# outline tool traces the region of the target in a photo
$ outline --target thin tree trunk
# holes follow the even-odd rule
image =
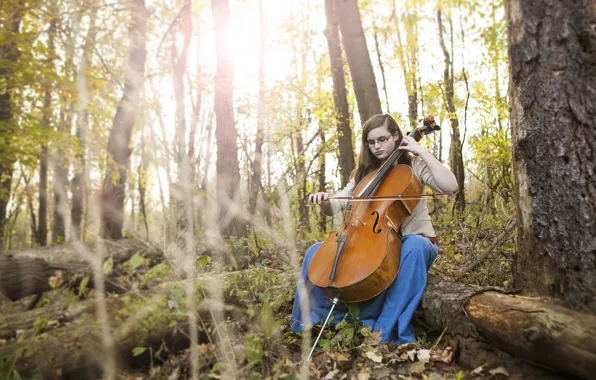
[[[530,294],[548,295],[564,300],[571,308],[596,314],[596,186],[594,143],[596,139],[596,65],[596,46],[594,40],[594,21],[596,17],[596,0],[579,2],[570,0],[523,2],[507,0],[505,4],[508,26],[510,82],[509,89],[513,155],[517,203],[518,243],[514,283]]]
[[[357,0],[338,0],[339,25],[341,30],[343,42],[350,70],[359,111],[361,123],[365,122],[374,115],[382,112],[377,86],[369,52],[367,46],[357,2]]]
[[[12,89],[16,86],[13,80],[13,73],[20,55],[17,45],[15,41],[15,36],[19,33],[22,16],[22,8],[5,5],[0,11],[8,13],[2,16],[7,22],[1,26],[2,38],[10,42],[0,45],[0,59],[7,63],[0,66],[0,83],[3,83],[4,90],[0,92],[0,204],[0,251],[4,250],[5,242],[5,225],[7,221],[7,208],[11,193],[13,170],[15,160],[11,140],[13,129],[12,125],[14,120],[13,109]]]
[[[92,46],[95,42],[96,32],[96,13],[92,12],[90,16],[89,27],[78,70],[76,83],[79,96],[79,100],[77,112],[77,127],[76,136],[78,144],[74,168],[74,175],[71,183],[72,201],[71,213],[72,229],[72,234],[71,239],[82,240],[82,235],[81,231],[84,212],[84,203],[86,191],[87,173],[87,152],[88,116],[88,104],[87,71],[91,61],[91,52]]]
[[[145,6],[144,0],[134,0],[134,7],[132,11],[132,22],[129,30],[130,44],[128,63],[127,81],[125,86],[123,95],[114,118],[108,142],[109,161],[107,166],[103,185],[101,201],[101,224],[100,237],[114,239],[121,239],[124,216],[124,209],[125,189],[128,172],[131,151],[129,145],[138,109],[139,101],[144,82],[144,73],[145,67],[148,11]]]
[[[380,48],[378,38],[378,32],[375,26],[374,37],[375,45],[375,49],[380,70],[381,70],[382,81],[383,85],[383,90],[385,97],[387,113],[390,113],[389,99],[387,89],[386,79],[385,75],[385,71],[380,50]]]
[[[235,202],[239,204],[240,200],[238,188],[240,184],[240,179],[237,140],[238,140],[233,107],[233,70],[234,64],[230,39],[227,35],[231,27],[231,18],[228,0],[212,0],[212,8],[215,30],[216,61],[215,88],[216,140],[217,144],[217,161],[216,165],[218,194],[224,221],[230,220],[220,228],[224,236],[232,236],[241,237],[246,236],[246,229],[244,223],[233,215],[229,215],[229,202]]]
[[[44,140],[41,147],[39,177],[39,199],[38,216],[39,220],[36,238],[36,242],[41,246],[46,246],[48,230],[47,221],[48,199],[48,141]],[[44,101],[42,113],[42,124],[48,138],[52,128],[51,124],[52,112],[52,83],[48,77],[44,93]],[[47,58],[48,64],[48,68],[53,68],[54,40],[56,25],[55,17],[50,23],[48,38],[48,54],[53,55]]]
[[[68,198],[67,194],[68,172],[67,161],[63,147],[67,144],[66,137],[70,128],[72,119],[70,107],[66,108],[67,101],[66,100],[67,95],[63,95],[62,100],[63,107],[60,112],[60,116],[57,131],[60,138],[55,146],[52,156],[54,172],[53,179],[53,201],[52,224],[51,232],[53,244],[62,243],[65,241],[66,233],[66,227],[65,218],[66,220]]]
[[[450,160],[451,171],[455,174],[459,187],[459,191],[456,197],[456,207],[461,215],[465,207],[465,193],[464,191],[465,177],[463,162],[462,143],[460,138],[459,125],[454,102],[454,89],[453,66],[450,54],[446,46],[443,33],[442,13],[440,9],[437,12],[437,17],[439,33],[439,39],[443,52],[445,64],[444,75],[445,99],[450,121],[451,129]]]
[[[347,184],[351,174],[355,167],[354,150],[352,142],[352,130],[350,124],[350,118],[345,79],[344,65],[341,48],[337,15],[337,11],[335,7],[337,0],[325,0],[325,10],[327,22],[327,26],[326,33],[333,84],[333,91],[335,108],[337,116],[336,129],[337,129],[339,152],[339,164],[342,184]]]
[[[403,22],[400,23],[400,18],[397,13],[396,5],[394,0],[393,5],[393,16],[395,23],[397,38],[396,48],[399,62],[403,73],[404,83],[408,97],[408,117],[411,130],[415,129],[418,122],[418,103],[418,94],[416,81],[418,73],[417,64],[417,52],[418,46],[416,33],[413,32],[411,23],[415,21],[415,16],[409,13],[403,18]],[[403,25],[405,30],[405,44],[401,33],[401,25]]]
[[[262,0],[258,0],[259,9],[260,31],[260,45],[259,68],[259,95],[257,117],[257,128],[255,144],[254,158],[252,162],[252,177],[250,181],[250,195],[249,210],[251,214],[254,214],[257,204],[258,194],[262,186],[262,149],[264,141],[265,106],[265,44],[266,40],[264,12]]]
[[[319,185],[319,192],[326,192],[326,170],[325,151],[322,151],[318,159],[319,161],[318,175]],[[320,208],[319,221],[319,230],[324,233],[326,232],[327,219],[326,215],[322,211]],[[326,143],[325,133],[321,127],[319,134],[321,141],[321,146],[324,147]]]
[[[176,203],[176,220],[178,241],[182,246],[184,245],[183,232],[192,227],[192,221],[187,220],[186,215],[187,215],[186,208],[192,208],[192,203],[186,202],[184,195],[189,189],[190,183],[190,160],[187,152],[186,131],[186,123],[184,97],[185,93],[184,88],[184,78],[187,67],[187,63],[188,51],[192,35],[192,1],[186,0],[181,11],[181,17],[180,24],[183,30],[183,45],[182,50],[178,56],[176,45],[176,37],[175,33],[171,34],[173,38],[172,47],[173,77],[173,83],[176,107],[176,129],[177,147],[178,181],[183,191],[177,196]]]

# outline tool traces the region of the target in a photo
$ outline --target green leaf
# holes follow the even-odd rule
[[[135,347],[132,351],[134,356],[138,356],[142,354],[148,350],[148,347]]]
[[[47,319],[39,316],[35,319],[34,324],[34,334],[36,335],[40,334],[47,325],[48,321]]]
[[[78,289],[78,295],[81,296],[85,295],[87,288],[88,283],[90,278],[89,276],[85,276],[81,282]]]
[[[331,344],[329,340],[327,339],[320,339],[318,343],[319,347],[320,347],[325,351],[329,350],[331,346]]]
[[[105,263],[104,262],[103,269],[104,273],[106,276],[111,274],[113,270],[113,260],[111,256]]]
[[[128,266],[132,269],[136,269],[142,266],[146,265],[147,261],[146,259],[142,257],[139,253],[135,253],[128,262]]]
[[[358,305],[356,304],[348,304],[348,308],[350,313],[355,319],[359,317],[359,314],[360,310]]]
[[[205,269],[207,265],[211,263],[211,257],[209,256],[199,256],[201,257],[197,258],[197,262],[201,268],[201,269]]]

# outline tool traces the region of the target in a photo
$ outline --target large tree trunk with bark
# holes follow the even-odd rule
[[[15,36],[19,33],[23,9],[20,9],[20,5],[14,6],[8,2],[5,4],[0,4],[0,17],[3,21],[1,27],[2,39],[9,42],[0,45],[0,60],[5,62],[0,68],[0,82],[3,83],[4,88],[0,95],[0,212],[0,251],[4,250],[5,246],[5,225],[7,221],[7,208],[10,197],[13,171],[13,166],[15,160],[11,145],[12,133],[14,129],[12,90],[15,85],[16,76],[12,76],[20,54],[18,48]]]
[[[145,6],[144,0],[133,0],[131,27],[129,32],[130,46],[128,61],[128,70],[123,95],[114,118],[108,142],[109,161],[106,169],[101,198],[101,227],[100,234],[103,238],[118,239],[122,238],[122,230],[124,218],[124,208],[125,190],[131,151],[129,146],[141,94],[143,88],[146,53],[147,25],[149,13]]]
[[[233,106],[233,70],[234,66],[231,41],[228,33],[231,27],[231,16],[228,0],[212,0],[212,10],[215,30],[216,63],[215,86],[214,84],[215,98],[217,161],[216,165],[218,190],[218,197],[223,214],[221,219],[230,221],[219,227],[223,235],[241,237],[246,236],[246,228],[243,222],[230,213],[229,202],[240,202],[239,192],[240,180],[237,140],[237,134]]]
[[[596,370],[596,316],[575,312],[542,299],[508,295],[489,289],[431,278],[419,310],[418,319],[440,331],[446,328],[446,336],[453,347],[458,346],[458,362],[474,368],[484,364],[504,366],[511,374],[520,373],[528,377],[545,379],[558,377],[554,374],[529,365],[527,361],[588,379]],[[64,374],[79,376],[97,376],[101,371],[101,362],[105,356],[100,337],[103,333],[96,321],[96,301],[90,300],[69,305],[56,305],[48,307],[45,314],[34,310],[7,317],[0,325],[0,339],[14,339],[18,330],[26,330],[24,339],[0,347],[0,357],[7,357],[9,362],[0,364],[0,368],[15,362],[15,369],[23,376],[38,374],[49,374],[61,367]],[[183,308],[187,284],[180,282],[170,282],[146,291],[128,293],[125,297],[109,297],[105,302],[115,343],[114,348],[122,366],[135,365],[131,351],[138,346],[158,348],[163,340],[172,352],[188,346],[188,311]],[[207,276],[199,280],[203,287],[210,288],[211,281],[228,284],[224,291],[226,304],[240,307],[226,309],[231,312],[252,307],[274,295],[273,299],[283,299],[294,290],[294,274],[290,272],[275,272],[264,268],[246,271]],[[201,290],[196,295],[200,320],[209,324],[213,319],[209,309],[222,307],[205,300]],[[240,286],[252,286],[245,282],[251,278],[258,279],[256,298],[244,299],[232,295],[231,289]],[[35,337],[31,329],[40,316],[49,322]],[[132,314],[133,321],[121,318]],[[275,311],[282,305],[271,305]]]
[[[337,0],[337,7],[342,38],[352,79],[357,102],[362,125],[373,115],[382,113],[376,81],[369,53],[358,7],[357,0]]]
[[[511,122],[519,233],[515,283],[528,293],[551,296],[563,300],[572,308],[583,311],[596,312],[596,163],[594,143],[596,139],[596,44],[594,25],[596,18],[596,0],[579,2],[569,0],[528,2],[505,0],[509,34]]]
[[[350,176],[355,167],[354,149],[352,142],[352,130],[350,124],[350,117],[345,80],[344,65],[340,42],[336,4],[338,0],[325,0],[325,10],[327,22],[326,36],[329,54],[331,72],[333,81],[333,92],[337,121],[337,127],[339,154],[339,162],[342,186],[349,182]]]

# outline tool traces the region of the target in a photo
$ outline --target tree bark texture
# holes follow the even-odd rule
[[[218,196],[223,215],[221,219],[230,221],[219,227],[224,236],[235,236],[239,237],[246,236],[246,229],[244,223],[232,215],[227,214],[231,212],[228,207],[230,202],[240,202],[239,194],[240,178],[236,127],[233,106],[233,69],[234,65],[231,42],[227,34],[231,27],[231,18],[228,0],[212,0],[212,10],[215,30],[216,64],[215,82],[214,86],[215,96],[216,131],[217,159],[216,165]]]
[[[373,115],[382,113],[378,90],[370,56],[365,36],[357,3],[357,0],[337,0],[336,7],[339,17],[339,25],[351,75],[359,111],[361,122],[363,125]]]
[[[13,112],[12,90],[15,85],[15,77],[12,75],[15,68],[20,54],[16,40],[16,37],[19,33],[23,10],[20,9],[20,5],[15,6],[8,4],[0,4],[0,16],[2,20],[2,24],[1,28],[2,38],[9,42],[0,45],[0,60],[6,62],[0,69],[0,82],[4,84],[5,88],[0,94],[0,251],[4,250],[5,246],[5,227],[7,220],[7,208],[10,197],[14,162],[15,160],[11,145],[12,134],[15,122]]]
[[[583,311],[596,312],[596,162],[596,51],[596,1],[533,1],[505,0],[509,37],[510,83],[509,89],[515,181],[517,198],[518,244],[515,283],[529,294],[540,294],[562,299],[572,308]]]
[[[350,117],[345,80],[344,64],[340,41],[336,4],[338,0],[325,0],[325,11],[327,22],[326,34],[333,85],[333,92],[337,123],[336,127],[338,139],[340,172],[342,185],[349,183],[350,176],[355,167],[354,149],[352,142],[352,130],[350,124]]]
[[[132,131],[135,121],[140,98],[143,87],[146,54],[147,24],[149,13],[145,6],[144,0],[134,0],[132,14],[131,26],[129,30],[130,46],[126,79],[123,95],[115,115],[109,137],[108,144],[109,161],[106,169],[101,198],[101,227],[100,234],[103,238],[116,239],[122,238],[122,230],[124,218],[124,209],[125,189],[131,152],[129,145],[131,140]]]

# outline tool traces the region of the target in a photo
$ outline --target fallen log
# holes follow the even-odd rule
[[[163,260],[163,252],[157,247],[140,240],[132,239],[123,239],[116,241],[106,241],[84,244],[77,246],[70,244],[27,249],[0,254],[0,295],[14,301],[30,295],[42,293],[52,289],[49,283],[50,277],[61,271],[64,278],[76,273],[87,274],[92,273],[91,259],[101,253],[105,260],[112,258],[114,264],[120,264],[130,259],[137,252],[145,257],[159,260]],[[122,292],[122,288],[106,278],[106,287],[107,291]]]
[[[512,372],[531,373],[533,369],[525,363],[531,363],[542,368],[567,372],[588,379],[596,372],[596,316],[573,311],[557,304],[550,300],[506,294],[475,286],[445,281],[435,277],[430,279],[420,309],[426,324],[438,330],[446,329],[446,335],[450,336],[452,344],[459,347],[458,362],[472,368],[480,366],[487,362],[502,366]],[[540,378],[547,376],[546,371]]]
[[[186,282],[167,282],[148,290],[129,292],[125,295],[108,297],[105,302],[111,333],[114,341],[112,352],[106,352],[102,343],[103,330],[97,320],[95,300],[86,300],[64,308],[56,307],[48,311],[52,319],[70,321],[34,335],[33,326],[29,326],[27,335],[15,342],[0,346],[0,374],[14,369],[21,377],[61,378],[99,378],[104,364],[111,358],[116,360],[115,365],[121,368],[127,368],[139,362],[149,362],[149,349],[144,355],[134,356],[132,351],[137,347],[151,347],[154,353],[165,343],[170,353],[188,347],[188,313],[186,309]],[[194,286],[197,291],[194,298],[201,328],[209,325],[214,314],[223,314],[224,306],[205,300],[202,296],[212,287],[211,282],[225,283],[226,304],[238,301],[239,291],[229,292],[231,287],[244,291],[250,288],[251,296],[247,303],[238,305],[244,308],[255,301],[252,295],[266,297],[270,295],[279,296],[292,291],[292,274],[260,269],[243,271],[240,275],[234,272],[202,277]],[[41,315],[36,309],[11,317],[11,321],[20,327],[25,327]],[[16,329],[3,323],[0,328],[4,335],[11,335]],[[76,314],[76,318],[66,318]],[[252,281],[251,273],[255,274]]]
[[[460,364],[473,368],[486,364],[505,367],[511,373],[520,373],[529,378],[559,378],[557,374],[538,369],[534,366],[561,371],[588,378],[596,371],[596,317],[575,312],[542,299],[503,294],[493,290],[431,278],[419,310],[419,317],[426,324],[440,331],[444,329],[451,345],[457,345],[459,353],[457,359]],[[125,367],[133,364],[132,350],[138,346],[158,347],[163,340],[172,351],[188,345],[187,329],[188,325],[185,303],[185,284],[173,281],[145,291],[128,293],[120,297],[109,297],[106,302],[111,327],[115,339],[114,350],[120,360],[119,365]],[[71,323],[26,339],[22,342],[0,346],[0,357],[7,357],[6,363],[16,363],[15,367],[21,375],[43,374],[48,377],[54,376],[57,370],[78,376],[95,376],[101,369],[100,363],[106,358],[100,338],[102,333],[95,317],[95,302],[89,299],[84,306],[78,305],[78,317]],[[274,299],[286,303],[290,302],[295,276],[288,272],[280,274],[264,268],[223,274],[218,279],[228,284],[224,302],[248,309],[260,302],[270,302]],[[212,314],[197,298],[198,313],[203,323],[210,322]],[[30,311],[13,320],[35,320]],[[214,277],[205,277],[203,284]],[[8,367],[0,365],[0,371]]]

